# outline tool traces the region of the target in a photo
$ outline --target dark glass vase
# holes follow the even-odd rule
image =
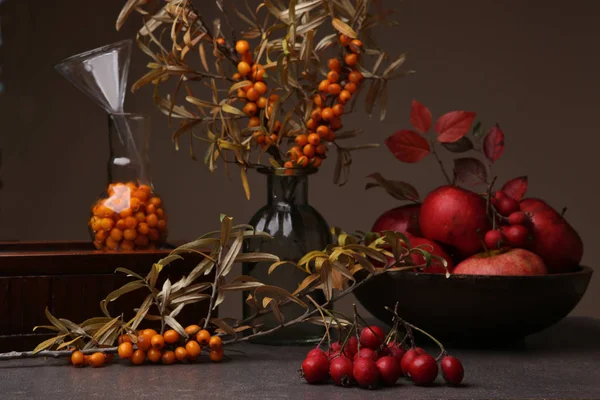
[[[265,232],[273,236],[272,240],[254,239],[247,243],[245,251],[256,252],[267,252],[277,255],[280,259],[296,262],[309,251],[324,249],[332,241],[329,226],[319,212],[308,204],[308,173],[302,171],[290,176],[284,174],[286,170],[260,171],[267,175],[267,204],[258,211],[249,222],[256,230]],[[272,274],[268,274],[270,263],[266,263],[247,263],[243,265],[243,273],[257,279],[266,284],[278,286],[293,292],[308,274],[290,265],[281,265]],[[254,343],[281,345],[312,343],[320,340],[324,332],[323,327],[309,323],[301,323],[280,329],[270,334],[254,339]],[[281,307],[287,322],[301,315],[305,310],[293,302]],[[281,325],[270,313],[256,321],[263,324],[264,330]],[[321,304],[326,301],[321,291],[315,291],[311,296]],[[255,311],[244,302],[244,318],[251,316]]]

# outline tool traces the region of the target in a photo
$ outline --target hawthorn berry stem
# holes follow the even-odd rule
[[[431,146],[432,153],[435,157],[447,182],[449,186],[453,184],[453,183],[444,166],[442,161],[437,152],[435,143],[430,143],[430,148]]]

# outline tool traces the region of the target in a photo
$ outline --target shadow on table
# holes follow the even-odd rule
[[[534,351],[551,349],[556,352],[584,352],[588,353],[600,350],[600,320],[583,317],[572,317],[564,320],[556,325],[541,332],[528,337],[525,342],[525,348]]]

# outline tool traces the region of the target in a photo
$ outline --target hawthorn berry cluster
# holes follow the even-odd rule
[[[383,330],[377,326],[367,326],[362,329],[359,338],[352,336],[348,337],[345,343],[333,342],[326,352],[318,348],[310,350],[302,364],[302,376],[310,384],[324,383],[330,379],[337,385],[347,387],[356,384],[363,388],[374,389],[381,385],[393,387],[401,376],[409,377],[416,385],[431,385],[437,377],[439,370],[437,360],[420,347],[413,347],[406,349],[403,344],[389,340],[391,335],[386,336]],[[459,385],[464,377],[464,369],[460,361],[456,358],[447,354],[444,349],[440,365],[444,380],[451,385]]]

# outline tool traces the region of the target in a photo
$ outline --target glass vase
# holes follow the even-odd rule
[[[150,166],[148,156],[148,142],[150,130],[150,122],[148,117],[140,114],[109,114],[109,135],[110,155],[108,165],[108,184],[97,200],[92,205],[89,226],[94,246],[101,250],[131,250],[152,249],[165,243],[168,231],[166,216],[161,197],[155,193],[150,176]],[[123,124],[127,125],[128,129],[122,129]]]
[[[259,171],[267,175],[267,204],[258,211],[248,223],[257,230],[270,234],[273,239],[252,239],[247,242],[245,250],[251,252],[267,252],[277,255],[280,259],[297,262],[309,251],[324,249],[332,241],[329,226],[320,213],[308,203],[308,182],[309,174],[306,170],[296,171],[290,176],[290,170],[276,169]],[[290,265],[281,265],[272,274],[268,274],[270,263],[244,263],[242,272],[266,284],[281,287],[292,293],[307,276],[305,272]],[[270,334],[253,339],[254,343],[281,345],[312,343],[319,341],[324,333],[324,327],[308,323],[301,323],[280,329]],[[294,302],[281,306],[284,317],[287,322],[301,315],[305,310]],[[281,325],[272,314],[267,314],[254,321],[262,325],[262,329],[268,329]],[[252,316],[256,311],[244,301],[244,319]],[[325,303],[325,299],[321,291],[315,291],[311,296],[321,304]]]

